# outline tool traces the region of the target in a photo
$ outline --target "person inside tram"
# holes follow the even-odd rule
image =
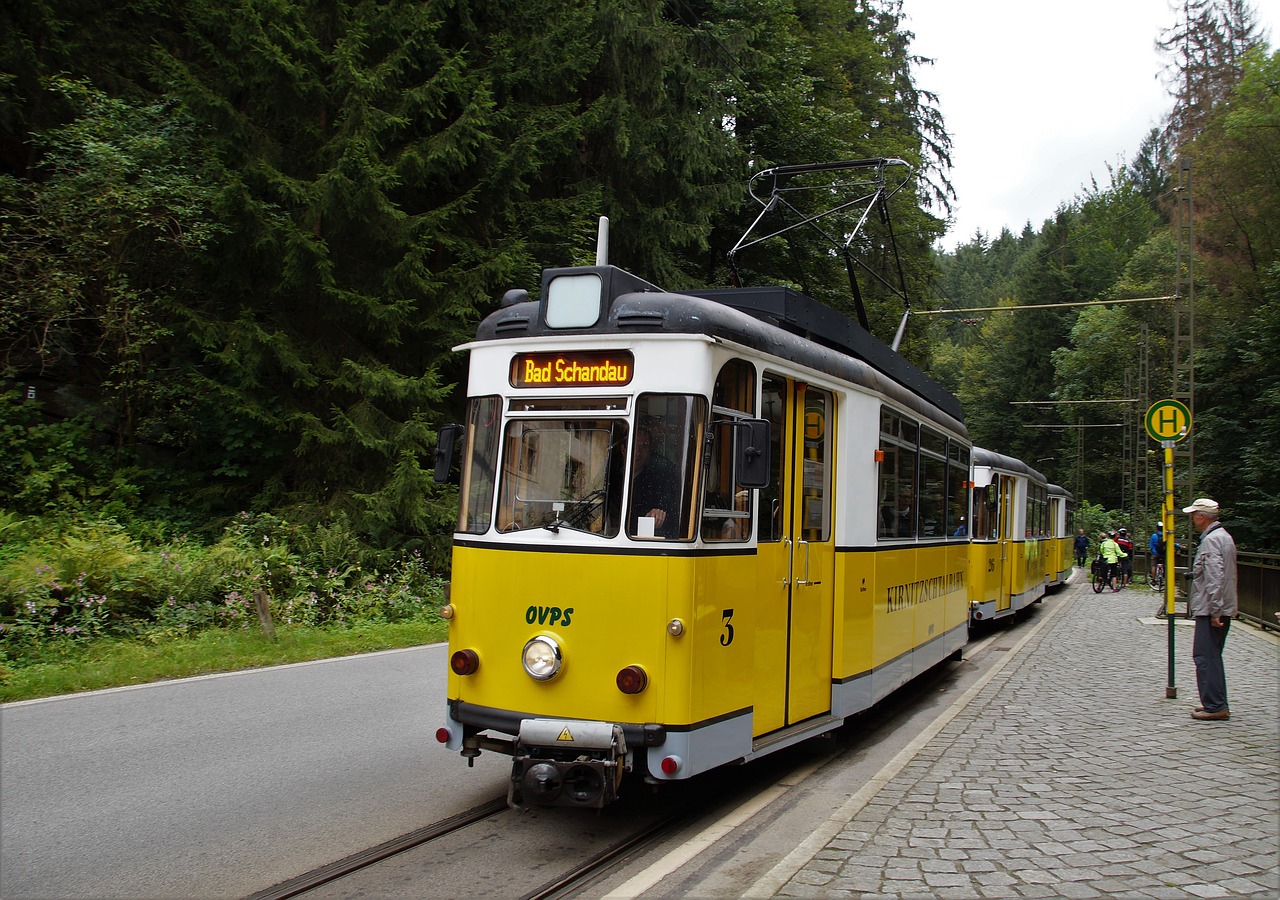
[[[652,520],[652,534],[656,537],[676,537],[679,520],[676,494],[679,478],[675,465],[654,448],[656,437],[652,423],[643,423],[637,431],[636,439],[634,484],[632,498],[632,513],[636,518],[634,534],[648,537],[647,530],[640,521],[647,518]]]

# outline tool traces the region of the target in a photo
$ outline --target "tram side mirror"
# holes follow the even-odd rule
[[[449,424],[441,427],[438,433],[438,439],[434,457],[434,483],[446,483],[449,479],[449,473],[453,463],[456,441],[462,430],[462,426],[458,424]]]
[[[737,430],[736,469],[737,486],[745,488],[763,488],[768,486],[770,477],[770,435],[771,427],[768,420],[760,419],[744,419],[734,423]]]

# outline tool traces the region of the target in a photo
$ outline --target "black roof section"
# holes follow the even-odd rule
[[[795,290],[782,286],[768,286],[688,291],[690,295],[711,299],[740,310],[810,340],[862,360],[961,420],[963,415],[958,399],[893,350],[846,316]]]

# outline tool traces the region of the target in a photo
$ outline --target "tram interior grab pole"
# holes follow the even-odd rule
[[[1174,441],[1161,441],[1164,452],[1164,494],[1163,513],[1165,544],[1165,587],[1166,615],[1168,630],[1168,672],[1165,693],[1166,699],[1176,699],[1177,695],[1174,670],[1175,666],[1175,639],[1176,609],[1175,604],[1176,578],[1174,565],[1175,559],[1174,508],[1174,474],[1173,453]]]

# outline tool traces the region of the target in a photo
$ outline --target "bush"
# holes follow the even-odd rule
[[[259,590],[267,596],[274,621],[283,626],[335,626],[437,619],[445,581],[431,572],[420,552],[391,556],[361,544],[342,520],[314,529],[298,528],[275,514],[237,514],[214,546],[203,546],[184,537],[146,545],[113,520],[57,522],[27,519],[0,510],[0,533],[22,539],[0,562],[0,664],[25,665],[59,659],[69,647],[109,635],[164,640],[213,628],[258,628],[254,598]],[[154,542],[163,527],[148,528]],[[359,561],[379,560],[381,565],[369,567]]]

